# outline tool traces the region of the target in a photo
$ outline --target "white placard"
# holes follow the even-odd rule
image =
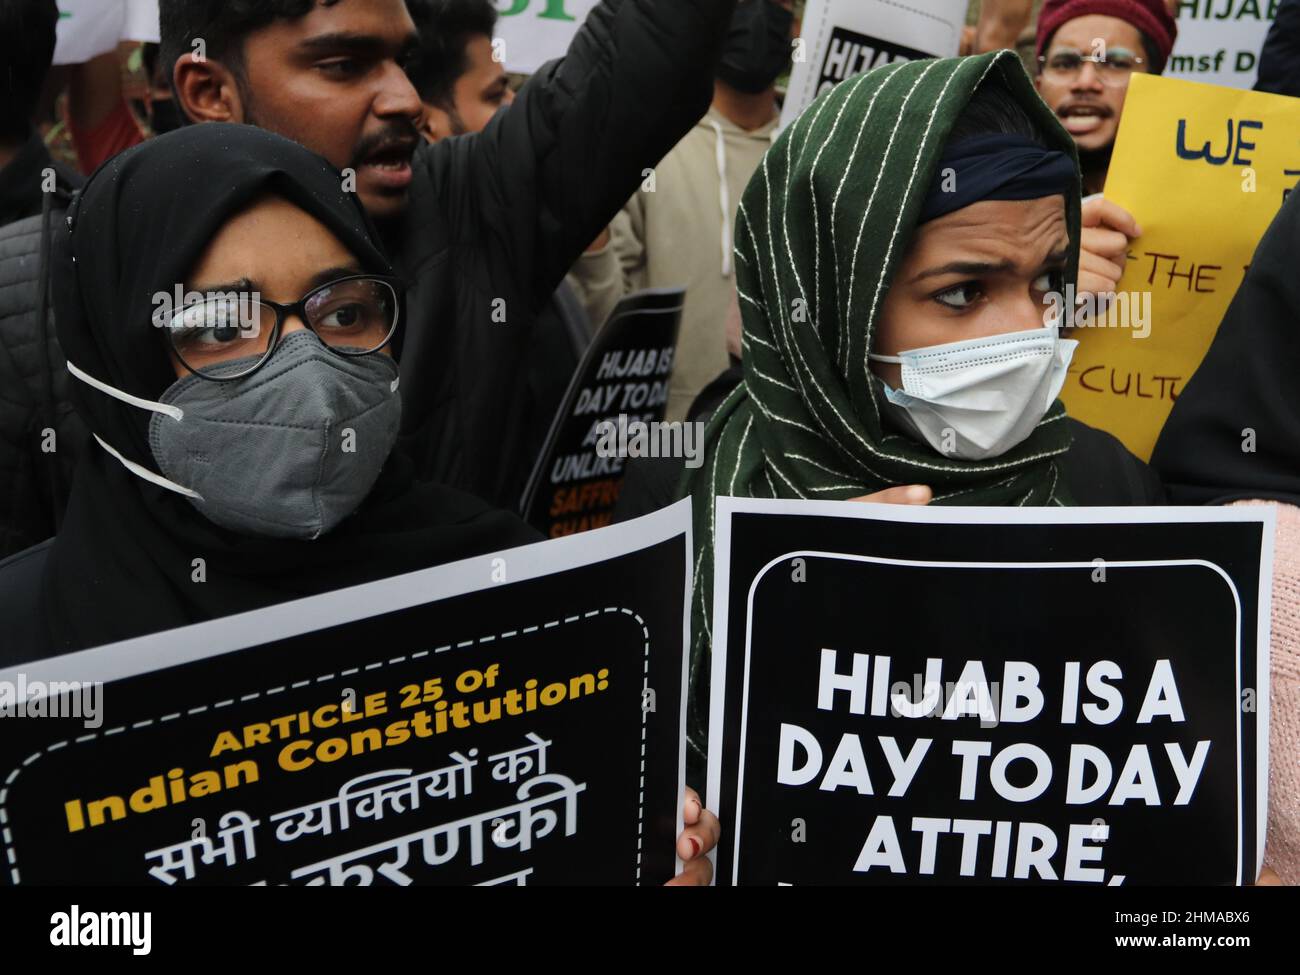
[[[795,47],[795,62],[781,120],[782,127],[789,124],[822,93],[845,79],[894,61],[957,56],[967,8],[967,0],[809,0],[802,26],[802,34]]]
[[[495,34],[497,40],[504,43],[504,62],[509,72],[533,74],[547,61],[564,56],[575,34],[599,0],[496,0],[499,17]]]
[[[158,43],[160,39],[159,26],[159,9],[158,0],[126,0],[126,14],[121,39],[126,40]]]
[[[158,0],[58,0],[59,14],[56,48],[53,61],[55,65],[79,64],[116,49],[119,41],[159,41],[159,21]]]
[[[1242,89],[1252,88],[1257,80],[1259,55],[1276,12],[1279,0],[1183,0],[1178,13],[1178,34],[1165,75]]]
[[[56,47],[53,61],[54,65],[79,64],[115,49],[121,38],[126,19],[126,0],[58,0],[59,16]]]

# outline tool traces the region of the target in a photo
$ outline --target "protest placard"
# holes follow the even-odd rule
[[[1085,327],[1075,328],[1070,336],[1079,340],[1061,396],[1071,416],[1116,435],[1135,455],[1147,460],[1176,398],[1202,360],[1262,236],[1288,194],[1300,179],[1300,99],[1138,74],[1132,78],[1106,182],[1105,197],[1132,213],[1144,233],[1130,245],[1127,265],[1113,301]]]
[[[1165,74],[1172,77],[1243,89],[1253,88],[1258,74],[1258,59],[1269,29],[1275,19],[1279,0],[1180,0],[1177,12],[1177,36]]]
[[[683,289],[647,289],[622,298],[585,352],[562,401],[525,490],[521,506],[525,519],[547,537],[559,537],[610,524],[624,478],[626,459],[640,456],[680,456],[685,449],[702,450],[702,443],[683,443],[682,436],[693,436],[694,428],[686,424],[662,425],[684,299]]]
[[[967,8],[967,0],[925,0],[921,2],[901,2],[897,0],[809,0],[804,14],[801,35],[794,47],[794,64],[781,118],[782,127],[788,125],[822,93],[846,79],[888,63],[931,57],[957,56]]]
[[[496,0],[499,17],[495,33],[497,48],[508,71],[526,74],[534,73],[547,61],[564,56],[572,39],[598,0]]]
[[[716,861],[720,884],[1237,884],[1253,881],[1262,862],[1267,773],[1268,635],[1272,515],[1231,509],[962,509],[718,498],[708,802],[728,827]]]
[[[634,522],[583,536],[519,548],[0,672],[0,810],[3,884],[204,884],[273,885],[661,883],[673,875],[684,773],[685,603],[689,585],[689,506],[684,503]]]
[[[115,50],[120,41],[159,41],[159,17],[157,0],[58,0],[59,16],[56,46],[53,63],[59,65],[82,63],[102,54]]]

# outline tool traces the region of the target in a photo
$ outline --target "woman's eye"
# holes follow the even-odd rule
[[[357,327],[362,321],[364,317],[364,310],[360,304],[349,304],[336,307],[319,320],[319,326],[330,329],[345,329]]]
[[[174,341],[187,347],[214,346],[236,341],[244,336],[244,326],[238,310],[215,306],[196,305],[185,310],[175,317],[172,326]]]
[[[209,341],[215,344],[225,343],[235,341],[241,337],[241,330],[237,324],[229,323],[223,323],[207,330]]]
[[[933,295],[934,300],[947,307],[958,310],[966,309],[980,297],[982,293],[980,285],[974,282],[967,282]]]
[[[1064,290],[1064,273],[1060,268],[1042,273],[1032,284],[1032,289],[1035,293],[1046,294],[1061,294]]]

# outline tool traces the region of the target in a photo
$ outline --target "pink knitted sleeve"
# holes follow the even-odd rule
[[[1269,755],[1270,761],[1268,822],[1265,860],[1288,886],[1300,884],[1300,507],[1264,501],[1244,501],[1239,504],[1272,504],[1276,511],[1277,522],[1272,600],[1272,612]]]

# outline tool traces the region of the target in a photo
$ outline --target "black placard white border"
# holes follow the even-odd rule
[[[419,605],[490,588],[495,559],[506,559],[511,584],[609,560],[684,536],[684,581],[676,794],[684,795],[690,612],[692,585],[691,500],[686,500],[626,523],[488,554],[252,611],[0,670],[0,682],[35,684],[113,682],[358,621]],[[10,789],[24,768],[51,751],[129,730],[126,725],[45,746],[3,773],[0,785],[0,834],[5,852],[4,866],[14,884],[20,883],[14,842],[4,809]],[[297,688],[427,655],[508,638],[506,634],[489,634],[346,670],[305,679],[290,686]],[[638,614],[624,606],[604,607],[507,632],[509,636],[559,626],[611,613],[624,614],[641,626],[644,640],[643,682],[648,679],[650,636]],[[134,722],[130,730],[175,720],[235,703],[235,698]],[[637,875],[640,879],[647,713],[642,710]],[[241,702],[286,690],[282,686],[239,696]],[[684,827],[681,804],[677,803],[676,834],[680,835]],[[29,703],[46,695],[34,694],[26,699]],[[678,857],[676,873],[685,866]]]
[[[847,518],[925,524],[978,524],[1253,523],[1262,524],[1256,647],[1257,684],[1270,680],[1269,655],[1275,512],[1267,506],[1195,508],[1160,507],[1016,508],[980,507],[931,507],[830,501],[738,498],[719,496],[716,500],[709,737],[708,808],[716,814],[720,805],[724,716],[726,693],[732,515],[749,513]],[[1095,561],[1012,562],[910,560],[811,550],[794,550],[773,558],[753,577],[748,588],[737,791],[730,797],[736,820],[729,825],[732,846],[731,885],[738,884],[742,806],[748,714],[748,689],[755,589],[769,570],[800,556],[917,567],[993,569],[1095,568]],[[1256,779],[1258,796],[1254,880],[1263,864],[1267,814],[1269,718],[1269,692],[1256,694]],[[1236,609],[1236,701],[1240,702],[1242,610],[1238,589],[1224,569],[1207,560],[1176,559],[1172,560],[1105,561],[1107,568],[1198,566],[1215,571],[1230,588]],[[1236,719],[1237,837],[1237,885],[1244,883],[1241,858],[1242,796],[1241,709],[1234,705]]]

